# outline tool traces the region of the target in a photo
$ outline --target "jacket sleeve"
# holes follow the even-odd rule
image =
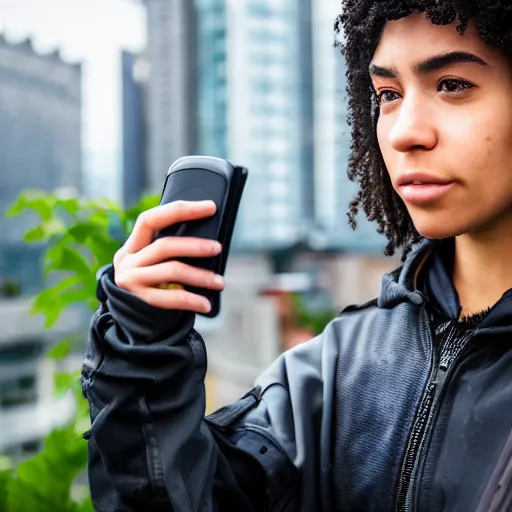
[[[99,278],[98,293],[101,304],[92,321],[88,348],[82,370],[82,390],[90,405],[91,429],[86,435],[89,445],[89,480],[94,506],[98,512],[140,511],[193,512],[234,510],[263,511],[320,510],[320,437],[324,434],[322,356],[321,339],[316,339],[281,357],[258,380],[253,389],[237,402],[205,418],[205,396],[206,350],[200,335],[193,330],[194,314],[184,313],[176,318],[176,313],[153,308],[133,295],[117,287],[110,268]]]

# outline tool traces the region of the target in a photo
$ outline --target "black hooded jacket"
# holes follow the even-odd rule
[[[82,370],[83,391],[90,404],[92,427],[87,436],[90,450],[89,475],[94,505],[99,512],[140,511],[171,512],[238,511],[364,512],[409,511],[504,512],[512,507],[507,491],[507,476],[510,472],[507,440],[512,428],[512,293],[507,292],[500,301],[462,336],[446,338],[447,328],[436,329],[440,325],[457,327],[460,308],[450,278],[452,242],[424,243],[411,255],[403,267],[383,277],[380,298],[364,305],[347,308],[316,338],[281,355],[241,400],[205,418],[205,396],[206,348],[200,336],[193,328],[194,314],[184,313],[170,325],[170,312],[155,309],[115,285],[111,267],[101,274],[98,289],[101,305],[92,322],[89,346]]]

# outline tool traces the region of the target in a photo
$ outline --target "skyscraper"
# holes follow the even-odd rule
[[[0,274],[21,282],[23,290],[29,293],[38,289],[41,284],[41,274],[38,259],[41,252],[40,247],[28,246],[22,242],[22,235],[32,224],[33,220],[27,216],[16,218],[6,218],[4,214],[20,192],[26,189],[38,189],[49,191],[62,187],[72,187],[79,193],[82,187],[81,132],[81,65],[64,63],[58,52],[48,55],[40,55],[35,52],[29,39],[15,44],[9,43],[0,35]]]
[[[0,290],[0,441],[0,451],[16,459],[39,449],[41,438],[55,426],[67,422],[73,413],[73,400],[56,401],[53,396],[54,370],[50,361],[43,356],[48,345],[85,327],[83,315],[79,310],[65,312],[56,329],[43,331],[42,318],[30,316],[32,295],[42,290],[42,269],[40,263],[43,246],[23,243],[23,233],[35,224],[32,215],[6,219],[5,212],[23,189],[36,189],[50,191],[62,187],[72,187],[79,194],[82,188],[81,127],[81,65],[63,62],[57,51],[48,55],[41,55],[34,51],[30,39],[14,44],[0,36],[0,279],[14,282]],[[22,296],[13,297],[20,291]]]
[[[318,246],[345,249],[374,250],[383,244],[372,226],[362,220],[356,233],[348,227],[346,215],[348,204],[357,187],[345,177],[350,145],[345,98],[345,64],[338,50],[334,48],[334,21],[340,6],[330,0],[148,0],[149,42],[148,54],[151,70],[148,99],[149,190],[159,191],[166,170],[176,157],[196,153],[222,157],[249,167],[250,174],[239,215],[233,245],[234,249],[264,249],[286,246],[306,239],[319,241]]]
[[[145,125],[144,106],[144,85],[136,75],[137,64],[143,62],[135,54],[123,50],[121,55],[122,65],[122,171],[121,179],[122,187],[122,202],[124,207],[128,208],[134,205],[143,195],[146,184]]]
[[[357,192],[356,184],[349,181],[346,172],[351,143],[349,126],[347,122],[346,83],[346,68],[344,59],[339,49],[335,47],[334,22],[339,11],[339,4],[330,0],[310,0],[312,7],[311,32],[313,52],[312,57],[314,125],[314,163],[315,217],[318,225],[322,227],[327,246],[350,251],[379,251],[384,245],[383,238],[377,234],[375,225],[368,223],[362,214],[358,222],[358,228],[355,232],[349,227],[346,213],[350,202]]]
[[[147,100],[147,163],[148,167],[147,184],[148,191],[155,193],[161,190],[166,172],[174,160],[182,156],[195,153],[197,136],[196,110],[197,100],[196,89],[197,85],[196,32],[195,8],[193,0],[145,0],[148,19],[148,39],[147,56],[150,72]]]
[[[197,35],[198,89],[197,132],[198,138],[198,151],[204,154],[224,158],[228,155],[228,144],[227,107],[228,103],[227,86],[227,71],[226,64],[228,56],[226,33],[227,33],[226,0],[194,0],[197,14]]]
[[[250,174],[237,225],[235,246],[256,249],[292,244],[300,238],[309,220],[308,215],[305,172],[311,171],[307,157],[312,147],[304,151],[305,132],[304,100],[307,96],[303,71],[304,61],[300,27],[303,22],[304,11],[296,0],[264,0],[216,1],[195,0],[199,21],[199,46],[198,51],[200,66],[199,135],[199,152],[219,155],[249,167]]]

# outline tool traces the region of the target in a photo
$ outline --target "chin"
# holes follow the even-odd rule
[[[447,219],[445,216],[441,217],[426,214],[426,215],[412,217],[414,225],[419,234],[424,237],[430,239],[443,239],[456,237],[467,232],[467,226],[463,225],[455,220],[457,216]]]

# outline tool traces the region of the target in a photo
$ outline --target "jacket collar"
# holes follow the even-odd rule
[[[410,302],[417,305],[422,305],[425,301],[425,294],[418,287],[418,278],[419,274],[438,242],[437,241],[425,240],[418,245],[408,257],[403,266],[394,271],[384,275],[382,280],[381,293],[378,300],[378,307],[391,308],[402,302]]]
[[[458,296],[451,279],[451,267],[453,260],[453,240],[423,240],[409,256],[403,266],[383,276],[380,296],[378,300],[378,306],[384,308],[391,308],[403,302],[408,302],[418,306],[424,304],[428,299],[433,300],[447,318],[458,319],[460,315],[460,306]],[[505,292],[497,304],[493,306],[489,313],[480,325],[480,329],[503,327],[509,329],[512,324],[512,289]],[[420,282],[419,278],[421,270],[425,270],[425,283]]]

